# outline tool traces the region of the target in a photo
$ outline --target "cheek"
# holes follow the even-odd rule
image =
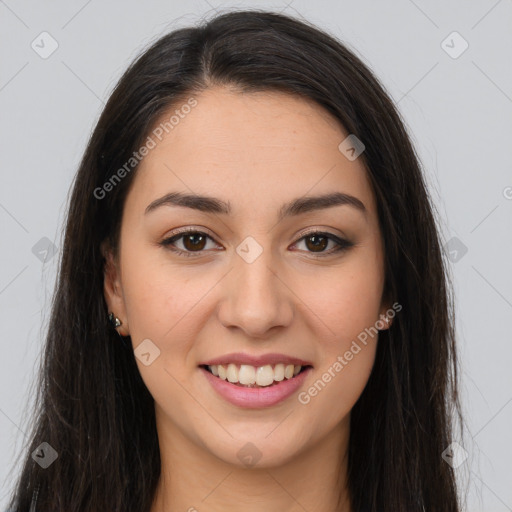
[[[378,330],[376,326],[380,303],[381,290],[378,272],[356,273],[348,279],[340,279],[336,286],[331,286],[328,293],[322,295],[323,309],[323,320],[330,330],[329,334],[319,339],[320,362],[302,394],[297,397],[305,415],[319,415],[324,423],[323,429],[333,428],[343,418],[348,415],[366,386],[374,364],[378,339]]]
[[[306,388],[298,395],[299,409],[301,407],[305,418],[314,416],[321,419],[320,431],[328,431],[336,426],[344,418],[348,417],[353,407],[361,395],[368,381],[374,363],[377,339],[365,346],[361,343],[349,344],[347,350],[333,355],[325,360],[325,364],[315,372],[315,377],[311,379]]]
[[[213,271],[205,272],[198,279],[198,271],[191,266],[171,264],[169,260],[154,250],[143,251],[133,248],[133,252],[126,256],[123,263],[123,291],[132,343],[136,356],[138,347],[149,340],[157,348],[152,348],[158,355],[150,365],[146,366],[140,359],[136,359],[139,371],[146,385],[156,401],[171,407],[180,407],[181,400],[184,396],[183,389],[178,382],[188,382],[192,374],[197,370],[194,349],[207,321],[211,318],[215,306],[212,292],[222,276],[222,272]]]
[[[191,371],[196,369],[190,365],[189,356],[204,324],[207,293],[215,283],[211,277],[194,281],[187,274],[186,270],[179,271],[165,263],[148,258],[143,254],[134,253],[125,259],[123,285],[127,315],[132,343],[136,357],[138,352],[137,348],[150,340],[149,351],[153,360],[148,366],[137,356],[136,361],[142,379],[157,404],[166,410],[169,415],[190,419],[190,396],[184,389],[183,384],[189,382]]]
[[[297,291],[311,311],[322,321],[321,337],[326,343],[326,351],[330,353],[334,345],[341,350],[367,328],[372,327],[379,318],[383,288],[383,274],[380,264],[374,261],[374,257],[359,253],[358,256],[347,260],[340,266],[322,274],[317,274],[306,277],[299,277],[296,282],[301,284]]]
[[[383,281],[383,275],[380,264],[375,258],[375,251],[369,251],[338,269],[329,279],[322,281],[323,286],[315,288],[318,292],[309,294],[310,308],[318,313],[327,329],[323,329],[324,335],[318,338],[320,358],[320,363],[299,401],[306,409],[311,408],[324,419],[327,425],[333,425],[350,412],[364,389],[373,368],[378,340],[378,327],[376,323],[379,318]]]
[[[215,272],[201,273],[201,279],[197,279],[197,271],[184,265],[172,264],[159,249],[153,248],[131,252],[123,261],[123,292],[132,340],[136,342],[148,337],[154,339],[156,343],[167,343],[168,339],[182,339],[181,335],[176,334],[186,326],[187,333],[198,324],[197,307],[219,279]]]

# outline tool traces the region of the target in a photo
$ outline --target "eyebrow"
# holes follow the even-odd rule
[[[299,215],[308,212],[337,206],[346,205],[353,207],[359,211],[366,215],[367,211],[362,201],[356,197],[345,193],[336,192],[315,196],[305,196],[297,198],[283,205],[279,211],[279,222],[286,217]],[[145,215],[163,206],[176,206],[189,208],[208,213],[229,215],[232,211],[230,203],[214,197],[201,195],[178,192],[171,192],[149,204],[145,211]]]

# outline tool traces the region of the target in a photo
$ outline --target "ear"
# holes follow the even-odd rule
[[[116,328],[119,334],[123,336],[129,336],[129,330],[124,299],[122,291],[121,276],[118,262],[110,246],[105,241],[101,245],[101,252],[105,260],[104,265],[104,295],[107,305],[109,314],[111,312],[121,321],[121,325]]]
[[[393,319],[396,314],[395,310],[392,306],[392,302],[389,298],[387,293],[385,293],[381,302],[381,307],[379,313],[379,330],[382,331],[387,330],[392,325]]]

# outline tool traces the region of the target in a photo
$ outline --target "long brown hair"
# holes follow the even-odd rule
[[[395,106],[370,70],[344,44],[308,23],[280,14],[258,11],[237,11],[217,16],[197,27],[176,30],[159,39],[128,68],[112,93],[92,135],[75,178],[68,213],[61,261],[39,380],[33,428],[23,454],[23,466],[9,505],[18,512],[28,512],[37,489],[37,509],[56,512],[103,511],[149,511],[161,471],[153,399],[142,381],[129,343],[123,344],[107,322],[103,285],[104,260],[99,247],[104,240],[117,247],[123,205],[137,166],[100,198],[97,192],[141,147],[158,119],[173,106],[213,84],[228,84],[244,91],[279,90],[313,100],[337,118],[342,126],[365,143],[364,162],[374,191],[385,250],[385,293],[403,307],[390,329],[380,334],[375,364],[367,386],[352,411],[349,450],[349,488],[353,511],[383,512],[458,512],[459,501],[453,468],[441,458],[441,453],[452,441],[452,416],[461,419],[458,397],[453,300],[447,266],[443,258],[433,207],[416,154]],[[30,454],[44,441],[56,450],[59,458],[45,470],[34,462]]]

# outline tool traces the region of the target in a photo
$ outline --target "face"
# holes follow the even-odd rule
[[[365,387],[373,365],[377,340],[364,329],[387,327],[380,320],[390,306],[383,301],[383,252],[375,202],[361,157],[350,161],[337,147],[349,135],[321,107],[294,96],[273,92],[247,93],[216,87],[194,96],[198,104],[156,143],[142,161],[124,205],[118,258],[109,257],[104,291],[109,308],[124,322],[119,333],[131,336],[139,371],[155,401],[158,431],[173,431],[204,454],[238,466],[244,464],[243,455],[258,456],[260,467],[277,465],[293,459],[324,440],[347,428],[351,409]],[[240,385],[237,379],[251,383],[256,378],[256,386]],[[184,195],[205,196],[202,201]]]

